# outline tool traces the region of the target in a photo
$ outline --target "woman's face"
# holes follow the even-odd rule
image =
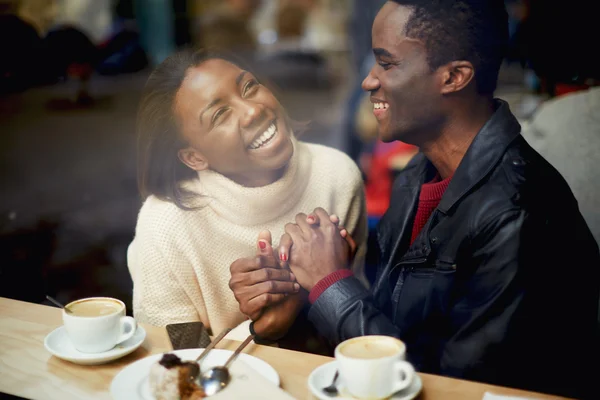
[[[240,184],[247,186],[262,186],[277,180],[293,154],[293,148],[290,129],[286,121],[284,110],[270,90],[260,84],[252,74],[222,59],[211,59],[189,69],[175,99],[175,112],[183,137],[189,146],[179,152],[180,159],[191,168],[198,171],[209,168],[226,176]]]

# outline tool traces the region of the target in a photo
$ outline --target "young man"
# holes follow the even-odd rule
[[[299,284],[310,291],[311,308],[309,317],[324,335],[336,342],[360,335],[377,334],[397,336],[407,344],[409,358],[420,371],[575,397],[590,396],[586,388],[593,380],[599,288],[600,257],[597,245],[581,215],[570,188],[558,172],[526,143],[520,134],[520,126],[505,102],[492,98],[508,37],[506,12],[502,0],[389,0],[378,13],[373,26],[373,49],[377,62],[362,85],[370,93],[382,141],[399,140],[420,147],[420,152],[396,180],[389,209],[379,225],[381,260],[374,287],[369,291],[350,273],[347,247],[325,210],[317,209],[310,215],[299,214],[295,224],[287,224],[285,242],[293,241],[289,264]]]

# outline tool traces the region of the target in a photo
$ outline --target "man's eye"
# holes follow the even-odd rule
[[[389,69],[391,67],[391,63],[379,62],[377,63],[385,70]]]

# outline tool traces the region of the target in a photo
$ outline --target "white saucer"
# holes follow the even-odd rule
[[[155,354],[139,360],[129,365],[120,371],[113,379],[110,388],[110,392],[114,400],[153,400],[155,399],[151,392],[148,378],[151,366],[162,358],[163,354]],[[280,382],[279,376],[275,369],[263,360],[241,352],[238,359],[243,361],[255,371],[263,376],[268,380],[279,386]],[[215,366],[223,365],[234,351],[219,349],[212,349],[201,363],[201,370],[205,371]],[[184,361],[196,359],[203,349],[185,349],[168,352],[176,355]],[[235,374],[232,379],[237,379]]]
[[[337,361],[331,361],[313,370],[308,379],[308,385],[313,395],[322,400],[341,399],[356,399],[349,395],[341,394],[344,392],[342,383],[340,383],[340,378],[338,381],[337,387],[340,392],[337,397],[328,396],[321,389],[330,385],[337,369]],[[398,400],[410,400],[415,398],[422,390],[422,381],[418,374],[416,374],[412,384],[407,388],[392,395],[389,399]]]
[[[137,349],[143,342],[146,336],[146,331],[138,324],[135,334],[129,339],[110,350],[100,353],[83,353],[76,350],[68,337],[64,326],[59,327],[50,333],[45,337],[44,344],[47,350],[56,357],[78,364],[85,365],[94,365],[106,363],[115,360],[131,353]]]

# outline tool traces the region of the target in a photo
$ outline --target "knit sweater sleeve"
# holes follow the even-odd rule
[[[362,177],[360,171],[350,159],[351,164],[348,169],[349,173],[348,182],[351,195],[347,211],[347,215],[342,222],[344,226],[348,231],[357,244],[357,251],[351,268],[355,276],[368,288],[369,284],[365,274],[365,266],[364,266],[367,247],[368,226],[364,188]]]
[[[147,323],[156,326],[163,326],[173,323],[199,321],[208,324],[206,316],[202,317],[197,307],[198,303],[203,304],[202,296],[193,267],[184,256],[185,252],[179,249],[175,240],[177,225],[171,211],[165,214],[165,208],[159,204],[157,199],[151,199],[143,206],[138,219],[135,238],[128,248],[128,266],[134,283],[133,298],[133,313],[137,321]]]
[[[368,226],[363,178],[358,166],[348,155],[338,150],[318,145],[310,144],[313,154],[313,170],[318,171],[312,178],[311,185],[317,187],[321,191],[329,192],[333,202],[329,203],[331,208],[325,210],[339,216],[342,224],[347,230],[357,244],[357,251],[351,267],[354,274],[365,287],[369,287],[364,265],[367,248]],[[325,207],[324,203],[319,205]]]

